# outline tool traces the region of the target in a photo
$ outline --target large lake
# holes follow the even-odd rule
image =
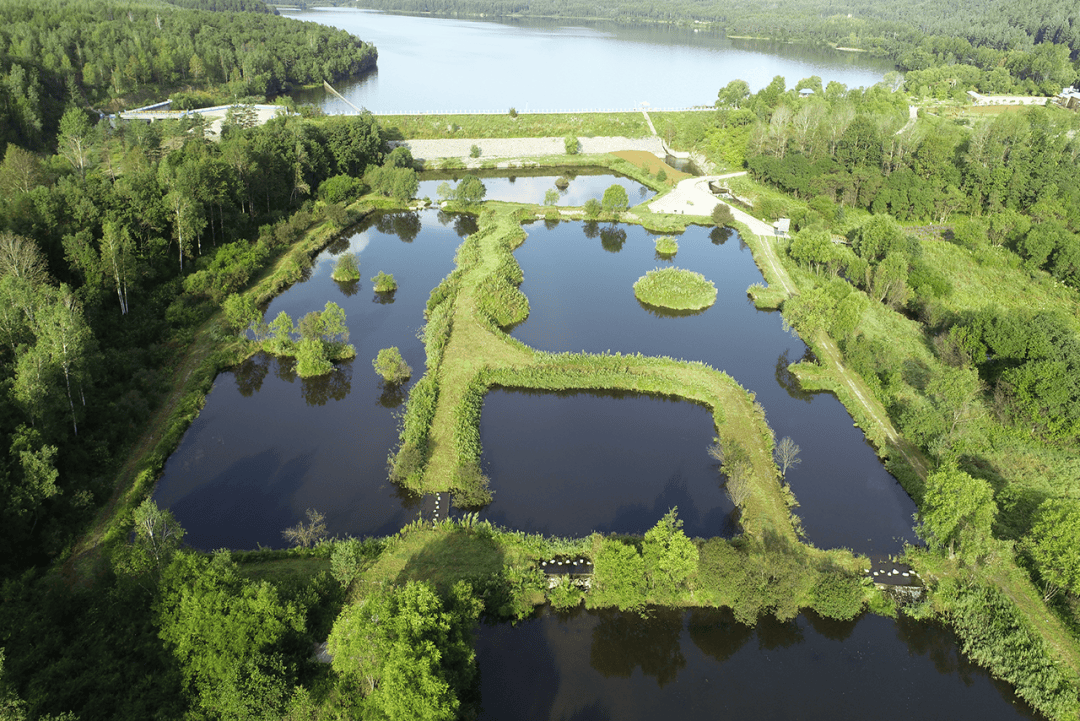
[[[377,113],[505,111],[514,106],[520,111],[631,109],[646,101],[654,108],[680,108],[714,103],[719,89],[735,78],[746,80],[754,91],[767,85],[776,74],[786,77],[789,86],[811,75],[850,86],[871,86],[893,67],[889,63],[860,54],[727,38],[715,33],[691,28],[654,25],[636,26],[534,19],[490,21],[392,15],[370,10],[328,8],[284,13],[288,16],[341,28],[377,46],[378,70],[337,88],[352,103]],[[319,103],[329,113],[350,113],[354,110],[321,89],[295,94],[298,100]]]

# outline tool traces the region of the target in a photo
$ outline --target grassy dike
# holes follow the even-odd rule
[[[521,270],[511,252],[526,239],[520,221],[533,216],[528,207],[488,202],[479,216],[479,229],[459,248],[457,269],[432,293],[425,336],[435,356],[422,383],[438,390],[436,394],[413,390],[406,409],[401,448],[394,462],[405,485],[419,492],[450,492],[460,496],[467,507],[485,501],[486,483],[477,473],[481,455],[478,424],[483,395],[492,386],[547,390],[599,389],[658,394],[686,399],[711,408],[719,439],[726,444],[738,443],[746,449],[752,460],[754,492],[742,512],[745,532],[759,537],[769,533],[791,541],[797,540],[787,499],[771,456],[773,439],[760,405],[728,375],[700,363],[636,355],[606,354],[545,353],[530,348],[503,333],[500,328],[526,319],[529,303],[516,287],[522,280]],[[431,418],[428,429],[417,428],[423,418]]]

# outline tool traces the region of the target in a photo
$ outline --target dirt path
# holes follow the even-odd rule
[[[901,454],[913,470],[924,480],[928,472],[928,464],[920,452],[903,439],[891,422],[884,408],[865,385],[861,378],[843,365],[841,353],[833,340],[824,333],[819,333],[815,343],[823,352],[820,361],[829,369],[850,395],[862,408],[866,415],[882,433],[890,448]],[[779,259],[773,242],[774,232],[773,227],[735,208],[731,208],[736,220],[744,224],[757,236],[751,246],[769,271],[766,280],[770,283],[778,283],[788,298],[798,293],[797,286],[787,273]]]

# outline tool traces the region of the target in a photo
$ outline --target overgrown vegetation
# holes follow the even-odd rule
[[[636,297],[642,302],[652,306],[677,310],[702,310],[711,306],[715,301],[717,294],[716,286],[699,273],[672,267],[665,267],[650,271],[636,281],[633,287]]]

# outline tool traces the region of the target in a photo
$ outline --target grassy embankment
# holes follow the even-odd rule
[[[141,436],[126,455],[127,459],[117,475],[112,497],[100,511],[65,563],[65,573],[86,581],[95,571],[102,545],[121,542],[128,537],[132,510],[149,495],[167,459],[179,443],[185,431],[198,415],[218,373],[240,362],[256,349],[255,344],[222,334],[221,313],[217,312],[195,330],[185,352],[178,354],[172,375],[172,385]],[[244,293],[252,297],[260,307],[301,278],[315,255],[342,230],[328,221],[316,218],[301,239],[268,263]],[[357,202],[349,210],[357,220],[372,211],[372,204]]]
[[[522,274],[511,252],[526,238],[519,220],[533,216],[530,208],[489,202],[479,218],[480,228],[459,247],[457,269],[431,294],[425,337],[428,350],[428,371],[411,393],[403,424],[401,445],[394,463],[396,477],[405,485],[420,492],[455,492],[466,506],[485,501],[484,481],[479,475],[480,450],[478,424],[483,395],[491,385],[552,390],[579,389],[608,389],[678,396],[711,408],[721,441],[743,445],[753,462],[755,491],[743,510],[743,523],[748,533],[763,535],[768,532],[793,541],[795,537],[786,494],[780,486],[771,456],[772,436],[759,405],[730,377],[703,364],[634,355],[557,354],[538,352],[505,335],[499,328],[525,319],[529,304],[517,288]]]

